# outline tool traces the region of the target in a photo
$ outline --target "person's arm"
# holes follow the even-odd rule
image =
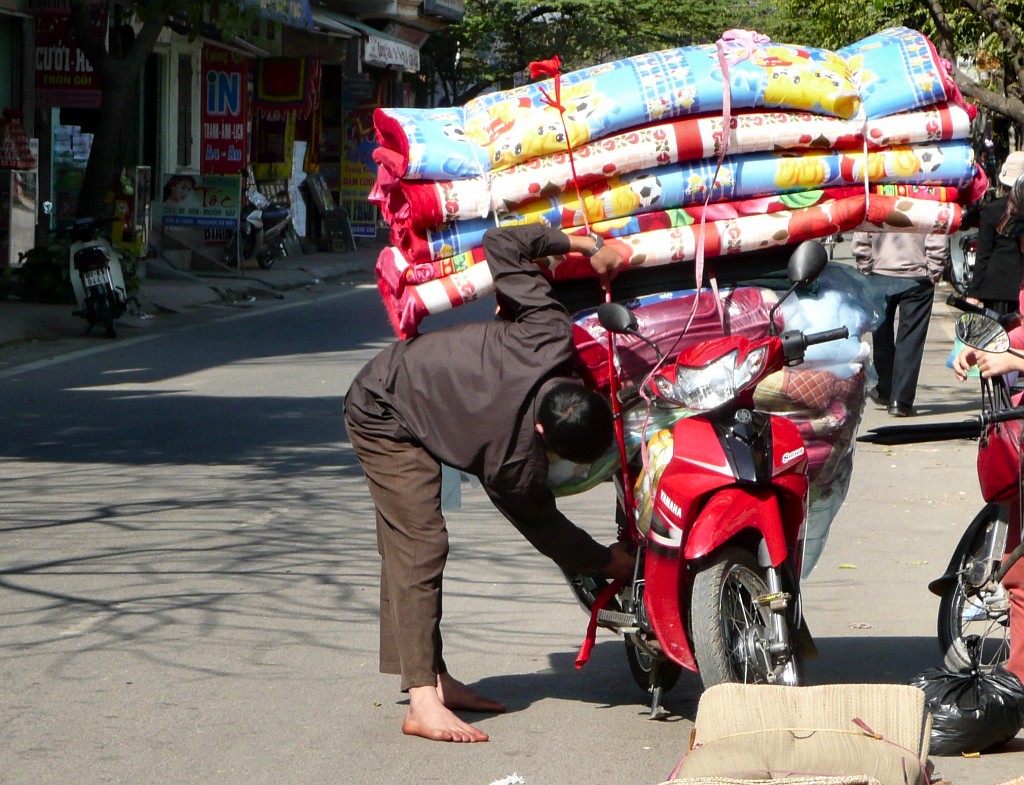
[[[591,255],[597,243],[591,236],[569,236],[560,231],[537,224],[523,226],[491,228],[483,236],[483,248],[505,315],[510,319],[519,320],[532,310],[554,307],[563,310],[561,305],[552,297],[550,284],[534,260],[551,255],[560,255],[573,251],[588,255],[593,269],[603,279],[624,263],[623,258],[609,245],[604,245]]]
[[[1015,371],[1019,372],[1024,371],[1024,358],[1008,352],[994,353],[976,351],[976,363],[980,373],[983,377],[988,378],[1001,375]]]
[[[604,575],[608,577],[628,577],[634,559],[620,547],[615,549],[599,544],[591,535],[574,524],[558,510],[552,493],[546,488],[528,498],[524,494],[504,495],[485,486],[485,490],[495,506],[531,544],[538,551],[568,571],[588,575]]]
[[[925,240],[925,257],[927,276],[933,283],[937,283],[941,278],[950,258],[948,235],[940,234],[928,234]]]
[[[863,273],[870,273],[873,261],[872,256],[872,245],[871,234],[864,232],[854,232],[851,244],[851,250],[858,270]]]

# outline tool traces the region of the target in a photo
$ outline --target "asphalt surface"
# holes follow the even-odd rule
[[[376,561],[371,509],[345,436],[329,427],[350,377],[389,335],[372,286],[373,248],[343,257],[320,255],[284,260],[273,269],[224,278],[184,278],[166,270],[145,279],[139,313],[121,323],[117,340],[88,335],[67,306],[0,303],[0,386],[4,403],[2,539],[0,673],[7,687],[0,714],[0,783],[131,783],[431,782],[488,785],[516,774],[528,785],[578,782],[659,783],[684,753],[701,692],[686,676],[666,698],[667,720],[647,721],[644,694],[631,682],[620,639],[601,631],[590,664],[577,672],[572,663],[587,622],[551,565],[506,531],[478,488],[462,484],[462,510],[449,516],[454,546],[445,584],[448,661],[455,675],[509,705],[509,714],[474,718],[493,739],[486,745],[442,745],[400,735],[405,705],[394,679],[376,674]],[[862,442],[858,449],[850,494],[833,525],[823,558],[804,586],[806,613],[821,655],[807,665],[810,683],[902,682],[941,660],[934,635],[938,601],[925,588],[941,572],[964,527],[981,504],[974,467],[975,443],[960,440],[890,447]],[[958,422],[978,409],[976,387],[956,382],[946,367],[955,313],[942,303],[949,289],[938,289],[917,404],[921,422]],[[957,785],[994,785],[1024,773],[1024,734],[1005,747],[976,758],[934,758],[935,772]],[[562,503],[568,514],[604,540],[613,537],[611,490],[604,486]],[[861,431],[897,422],[869,404]]]

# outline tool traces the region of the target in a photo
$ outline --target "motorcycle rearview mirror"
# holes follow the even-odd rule
[[[992,353],[1003,353],[1011,351],[1008,333],[998,321],[984,314],[966,313],[958,317],[955,324],[955,335],[963,344],[974,349]]]
[[[637,318],[633,312],[619,303],[602,303],[597,310],[598,320],[602,327],[610,333],[617,334],[627,334],[635,337],[652,347],[658,357],[659,363],[663,359],[663,355],[656,343],[655,343],[639,332]]]
[[[787,277],[790,282],[790,287],[776,302],[769,311],[769,333],[776,336],[778,332],[775,322],[775,316],[776,312],[783,302],[793,293],[798,286],[809,284],[818,278],[828,264],[828,253],[818,241],[808,240],[799,244],[790,256],[787,268]]]
[[[638,324],[635,314],[623,305],[609,302],[601,304],[597,310],[598,320],[602,327],[609,332],[619,334],[635,334],[638,328]]]
[[[806,285],[815,280],[827,266],[828,256],[824,247],[817,241],[809,240],[801,243],[794,251],[789,260],[787,268],[787,276],[790,282],[794,287],[798,285]]]

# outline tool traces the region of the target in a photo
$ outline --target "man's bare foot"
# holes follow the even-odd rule
[[[437,691],[443,705],[452,710],[461,710],[488,713],[502,713],[506,711],[505,705],[480,695],[470,688],[452,677],[447,672],[438,675]]]
[[[409,689],[410,706],[402,726],[403,734],[420,736],[431,740],[455,742],[488,742],[488,735],[460,719],[441,702],[440,687],[424,686]]]

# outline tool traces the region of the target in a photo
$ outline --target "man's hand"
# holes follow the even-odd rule
[[[611,579],[615,579],[630,580],[633,576],[636,562],[635,555],[629,552],[627,545],[621,542],[617,542],[609,547],[612,555],[610,561],[603,572],[604,576]]]
[[[600,277],[602,284],[605,288],[614,278],[617,274],[618,270],[626,261],[619,253],[607,244],[604,244],[590,259],[591,265],[594,270]]]
[[[613,280],[619,268],[625,264],[627,260],[616,250],[612,247],[612,243],[605,243],[595,251],[598,242],[589,235],[569,235],[570,245],[570,250],[588,256],[592,267],[599,277],[604,288]]]

